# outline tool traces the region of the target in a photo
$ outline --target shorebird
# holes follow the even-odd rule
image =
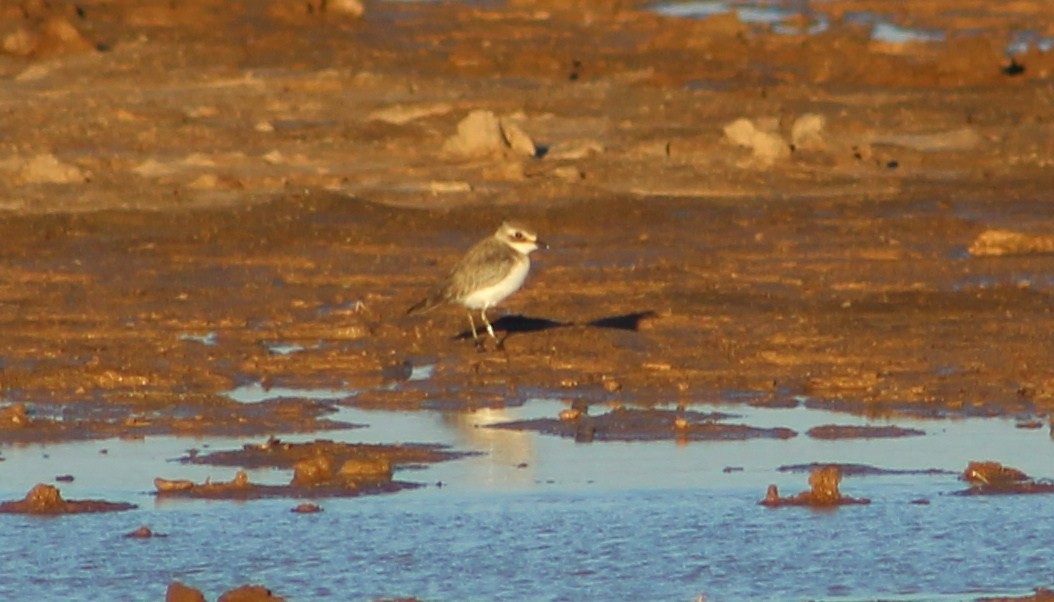
[[[525,225],[512,221],[506,221],[490,236],[477,243],[455,264],[446,278],[424,299],[410,308],[406,314],[423,313],[445,304],[457,304],[466,308],[474,341],[481,345],[472,310],[478,310],[487,332],[493,340],[497,341],[494,330],[486,315],[487,309],[496,305],[521,288],[530,269],[529,254],[539,248],[548,248],[546,244],[538,240],[536,233]]]

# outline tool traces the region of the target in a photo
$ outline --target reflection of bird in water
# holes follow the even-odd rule
[[[505,408],[482,408],[471,412],[457,412],[443,415],[443,421],[454,428],[460,441],[457,446],[485,452],[486,456],[471,464],[471,477],[481,484],[491,487],[498,482],[520,486],[533,486],[535,482],[536,453],[534,443],[534,434],[506,429],[484,428],[488,425],[509,421],[514,419]]]
[[[470,249],[432,293],[409,309],[406,314],[422,313],[444,304],[459,304],[467,309],[472,335],[477,344],[481,344],[474,320],[472,310],[479,310],[483,324],[492,339],[497,340],[492,326],[486,316],[487,309],[497,305],[523,285],[530,268],[529,254],[540,247],[547,248],[545,244],[539,241],[535,232],[522,224],[507,221],[502,224],[493,235],[482,240]]]

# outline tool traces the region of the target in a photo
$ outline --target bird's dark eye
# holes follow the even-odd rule
[[[524,236],[522,232],[517,231],[516,233],[515,231],[514,238],[516,238],[518,240],[523,240],[524,238]]]

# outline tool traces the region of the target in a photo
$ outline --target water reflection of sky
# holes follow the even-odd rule
[[[555,415],[564,403],[534,399],[522,407],[461,413],[342,410],[336,418],[372,426],[320,435],[355,442],[431,442],[486,453],[420,470],[399,469],[396,478],[429,484],[420,489],[387,496],[322,501],[325,512],[308,516],[291,514],[291,500],[263,500],[246,503],[187,501],[157,503],[149,493],[153,477],[230,479],[236,469],[171,463],[191,447],[207,450],[238,448],[245,440],[153,437],[143,441],[108,440],[47,446],[4,447],[0,471],[0,498],[20,497],[34,483],[69,473],[77,480],[59,485],[67,498],[99,497],[137,502],[142,508],[128,513],[44,519],[0,515],[0,541],[9,578],[0,581],[0,599],[160,599],[173,578],[203,589],[209,598],[245,582],[261,583],[292,600],[368,600],[411,595],[428,600],[691,600],[703,593],[711,600],[864,599],[964,599],[980,593],[1023,593],[1050,583],[1054,563],[1043,544],[1054,536],[1049,516],[1054,496],[961,497],[949,494],[964,487],[953,475],[897,475],[845,478],[843,493],[873,499],[872,505],[821,512],[790,508],[771,510],[755,505],[769,482],[790,494],[806,488],[805,474],[776,472],[779,465],[824,461],[865,463],[884,468],[962,470],[969,460],[996,459],[1041,477],[1054,477],[1047,430],[1019,430],[1007,419],[877,421],[808,409],[757,409],[734,404],[711,408],[742,416],[729,420],[761,427],[788,426],[803,433],[793,439],[732,442],[597,442],[582,445],[568,439],[485,427],[499,421]],[[825,424],[894,424],[925,429],[927,436],[897,439],[818,441],[803,435],[812,425]],[[144,523],[169,537],[134,542],[120,536]],[[252,471],[253,481],[287,482],[289,471]],[[315,437],[297,434],[282,439],[301,442]],[[36,577],[47,566],[47,579]]]

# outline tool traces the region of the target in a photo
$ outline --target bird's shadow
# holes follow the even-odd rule
[[[580,326],[592,328],[611,329],[637,332],[644,320],[654,317],[656,312],[649,310],[605,317],[583,323],[555,321],[547,318],[534,317],[521,315],[506,315],[492,322],[493,330],[504,332],[503,340],[513,334],[538,332],[569,327]],[[457,335],[456,339],[467,339],[472,338],[471,331],[466,329]]]

